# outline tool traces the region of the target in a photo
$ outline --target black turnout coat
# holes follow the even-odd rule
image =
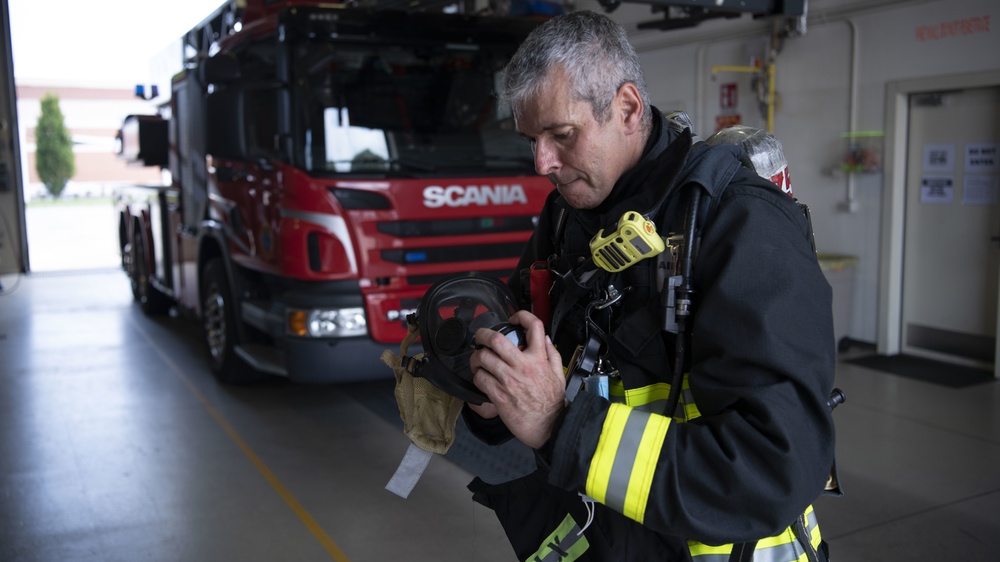
[[[599,503],[587,533],[593,560],[647,560],[686,560],[688,539],[711,544],[747,542],[775,535],[788,527],[823,490],[834,457],[834,428],[827,400],[833,384],[835,356],[830,287],[817,263],[810,222],[794,200],[741,164],[741,150],[729,144],[711,149],[692,144],[690,133],[671,132],[657,110],[654,129],[641,162],[619,180],[608,199],[596,210],[573,210],[553,190],[518,267],[523,270],[554,255],[571,266],[586,260],[589,239],[600,229],[612,228],[625,210],[645,212],[665,200],[655,221],[660,233],[681,232],[687,192],[703,189],[699,248],[693,269],[694,309],[685,369],[689,374],[690,393],[701,415],[685,423],[671,423],[659,451],[641,524]],[[548,443],[538,451],[539,472],[520,480],[493,486],[478,480],[469,485],[478,501],[496,509],[519,556],[531,555],[568,511],[583,526],[589,515],[578,494],[586,492],[587,478],[610,406],[606,399],[582,391],[567,407]],[[620,373],[625,389],[672,381],[675,340],[661,331],[662,309],[655,279],[656,260],[648,259],[618,274],[606,274],[600,283],[627,289],[624,297],[600,321],[609,335],[603,350]],[[581,343],[582,309],[593,295],[585,295],[566,313],[553,341],[565,359]],[[500,419],[484,420],[467,408],[463,414],[472,431],[491,444],[510,438]],[[516,296],[526,295],[520,274],[509,279]],[[553,298],[561,296],[557,283]]]

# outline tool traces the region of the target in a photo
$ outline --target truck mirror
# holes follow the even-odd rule
[[[205,85],[209,84],[232,83],[240,79],[241,74],[239,62],[234,55],[228,54],[216,54],[216,55],[204,60],[200,66],[199,70],[201,81]]]
[[[247,151],[244,121],[244,93],[242,89],[236,88],[216,90],[208,94],[206,112],[207,121],[206,142],[206,152],[216,157],[239,160],[245,160]]]
[[[116,138],[119,144],[118,155],[131,164],[140,164],[144,166],[155,166],[164,167],[168,166],[169,133],[167,120],[157,115],[130,115],[125,118]]]

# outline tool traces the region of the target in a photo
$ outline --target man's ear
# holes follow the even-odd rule
[[[617,94],[618,109],[621,117],[626,128],[626,132],[630,134],[639,130],[641,125],[641,119],[644,108],[644,104],[636,86],[629,81],[622,85]]]

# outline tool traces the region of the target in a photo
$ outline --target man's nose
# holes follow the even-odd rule
[[[558,170],[561,166],[557,151],[552,147],[550,143],[544,140],[538,140],[535,146],[535,165],[536,173],[544,176]]]

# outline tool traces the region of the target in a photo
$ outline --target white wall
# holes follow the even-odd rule
[[[883,173],[852,175],[836,171],[848,146],[842,134],[852,129],[851,102],[854,98],[854,130],[884,130],[886,86],[893,81],[1000,69],[1000,4],[994,0],[811,0],[806,35],[786,40],[776,60],[776,86],[781,100],[775,116],[775,133],[783,144],[790,164],[794,194],[811,207],[819,251],[858,256],[849,336],[869,343],[877,340]],[[719,84],[737,82],[743,123],[764,128],[766,121],[755,109],[750,88],[750,74],[726,73],[711,77],[711,65],[750,65],[752,56],[765,57],[770,33],[770,24],[745,17],[738,20],[713,20],[688,31],[638,31],[636,22],[660,19],[646,5],[628,3],[609,15],[626,26],[642,60],[653,103],[664,109],[684,109],[690,113],[703,137],[714,132],[715,115],[719,114]],[[961,32],[932,40],[919,33],[923,25],[940,29],[943,23],[987,16],[975,33]],[[856,44],[856,95],[851,94],[852,44]],[[853,181],[854,211],[846,210],[849,182]],[[602,11],[595,1],[583,0],[578,7]]]

